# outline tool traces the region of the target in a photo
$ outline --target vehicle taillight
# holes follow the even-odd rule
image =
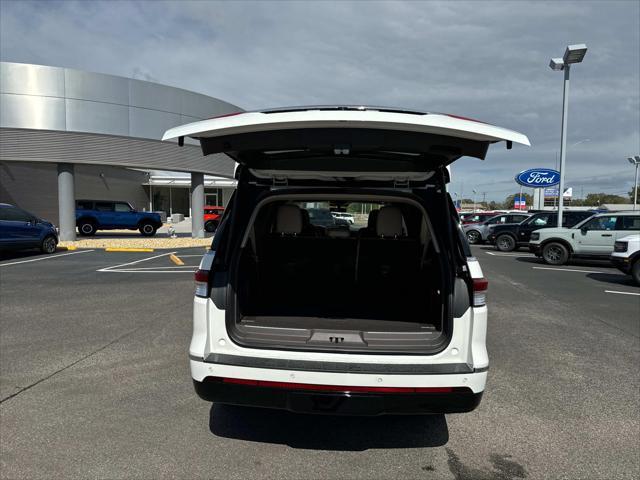
[[[628,247],[628,242],[618,241],[617,240],[614,244],[614,252],[618,252],[622,253],[627,251]]]
[[[209,295],[209,270],[202,270],[200,269],[195,272],[195,295],[199,297],[207,298]]]
[[[488,280],[485,278],[477,278],[473,280],[473,306],[477,307],[486,305],[486,295],[488,287]]]

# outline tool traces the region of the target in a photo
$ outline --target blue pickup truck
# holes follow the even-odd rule
[[[136,211],[128,202],[120,201],[88,200],[76,200],[76,224],[80,235],[90,236],[95,234],[97,230],[121,229],[138,230],[144,236],[153,236],[162,225],[161,216],[156,213]]]

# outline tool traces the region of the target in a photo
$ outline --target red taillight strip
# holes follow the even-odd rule
[[[294,390],[321,391],[330,392],[342,392],[347,393],[351,392],[362,393],[443,393],[462,392],[471,391],[466,387],[381,387],[359,386],[328,385],[270,381],[246,379],[214,377],[206,377],[204,381],[270,388],[276,388]]]
[[[473,291],[475,292],[482,291],[486,291],[488,288],[488,280],[485,278],[474,278],[473,281]]]

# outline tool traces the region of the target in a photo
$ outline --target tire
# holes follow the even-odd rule
[[[52,235],[47,235],[43,240],[40,246],[40,250],[44,253],[49,254],[51,254],[55,252],[57,247],[57,243],[56,238]]]
[[[562,243],[552,242],[545,245],[542,250],[542,257],[545,262],[550,265],[563,265],[568,261],[569,257],[569,250]]]
[[[510,252],[516,249],[517,245],[515,239],[510,235],[506,234],[502,234],[496,238],[495,243],[497,250],[504,252]]]
[[[148,237],[154,236],[157,230],[157,228],[154,223],[148,222],[142,222],[139,227],[139,232],[140,230],[141,235]]]
[[[640,259],[636,259],[631,269],[631,275],[635,283],[639,286],[640,286]]]
[[[215,220],[210,220],[206,222],[204,226],[205,231],[210,232],[214,232],[217,230],[218,224],[219,222]]]
[[[85,236],[91,236],[95,235],[97,228],[95,222],[92,220],[81,220],[78,224],[78,228],[80,235]]]
[[[469,244],[478,244],[482,242],[482,237],[480,233],[476,230],[469,230],[466,235],[467,235],[467,239]]]

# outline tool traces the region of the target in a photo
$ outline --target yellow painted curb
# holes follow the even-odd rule
[[[175,264],[180,266],[184,265],[184,263],[180,258],[173,254],[172,253],[169,257],[171,261]]]
[[[56,251],[73,251],[77,250],[78,247],[74,246],[57,246]]]
[[[150,248],[119,248],[112,247],[103,249],[107,252],[154,252],[154,249]]]

